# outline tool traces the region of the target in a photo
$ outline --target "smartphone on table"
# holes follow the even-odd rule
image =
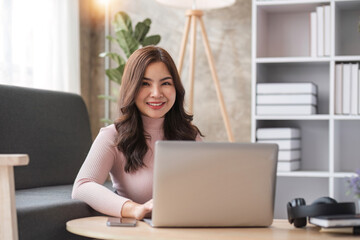
[[[106,226],[113,226],[128,227],[132,227],[136,226],[137,220],[132,218],[123,218],[109,217],[106,224],[108,225]]]

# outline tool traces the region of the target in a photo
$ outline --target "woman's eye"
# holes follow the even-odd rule
[[[163,85],[171,85],[171,83],[169,82],[164,82]]]
[[[142,82],[142,86],[148,86],[151,85],[147,82]]]

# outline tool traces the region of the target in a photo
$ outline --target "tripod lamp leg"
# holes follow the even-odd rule
[[[178,64],[178,72],[181,77],[182,68],[183,66],[184,56],[185,54],[188,37],[189,31],[190,30],[191,16],[187,16],[185,27],[182,40],[180,52]]]
[[[229,141],[234,143],[234,139],[229,120],[222,93],[214,62],[214,60],[210,47],[209,43],[204,24],[202,18],[199,18],[200,22],[201,31],[207,57],[209,63],[212,76],[212,77],[214,81],[216,91],[220,106],[222,115],[226,129]]]
[[[196,43],[196,30],[197,18],[196,16],[192,16],[191,19],[191,23],[192,31],[191,36],[190,55],[189,77],[190,90],[189,93],[189,110],[190,114],[193,114],[193,110],[194,92],[194,81],[195,67],[195,63]]]

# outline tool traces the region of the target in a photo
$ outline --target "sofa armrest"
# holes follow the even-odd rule
[[[29,161],[29,158],[27,154],[0,154],[0,224],[0,239],[6,239],[17,240],[18,238],[17,220],[15,200],[14,170],[14,166],[28,165]]]
[[[16,166],[27,165],[29,162],[29,158],[27,154],[0,154],[0,166]]]

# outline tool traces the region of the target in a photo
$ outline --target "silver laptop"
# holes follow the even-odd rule
[[[145,220],[155,227],[237,227],[268,226],[272,224],[273,219],[278,148],[276,144],[195,142],[189,141],[158,141],[155,146],[153,194],[153,203],[152,220]]]

